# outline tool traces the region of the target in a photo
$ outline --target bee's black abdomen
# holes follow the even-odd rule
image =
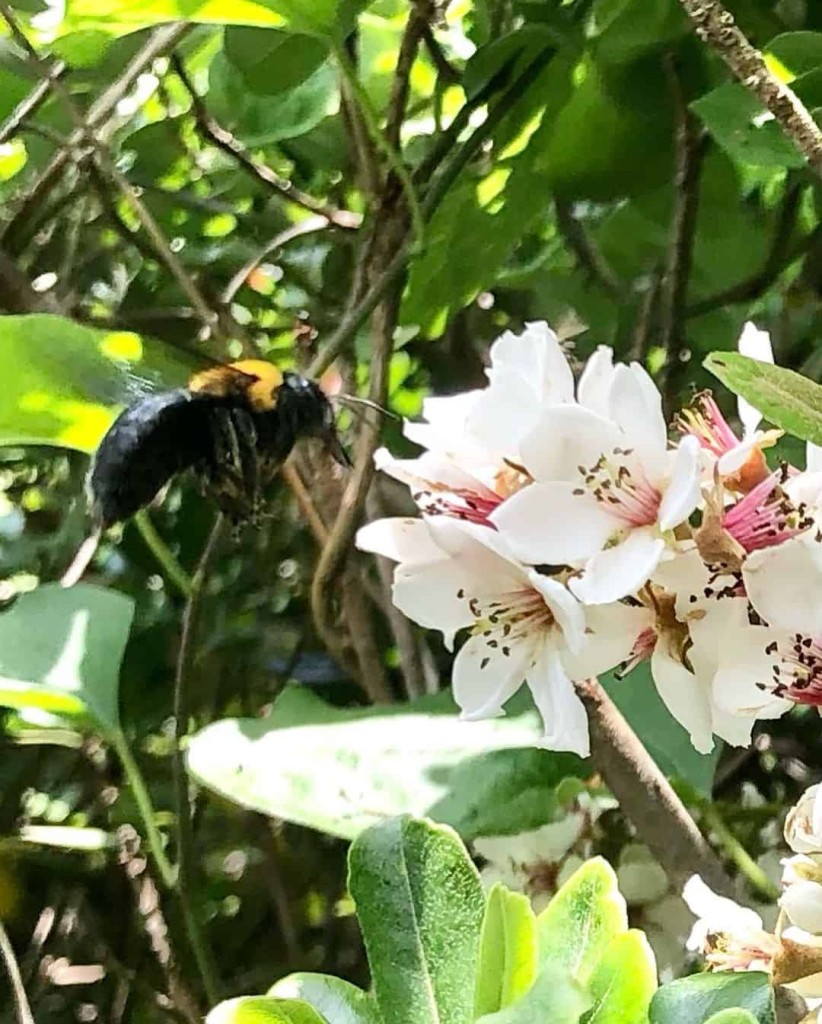
[[[152,500],[173,475],[209,459],[212,447],[208,423],[211,401],[200,399],[189,390],[182,388],[147,397],[122,412],[105,436],[95,457],[90,478],[90,487],[93,503],[104,527],[126,520]]]

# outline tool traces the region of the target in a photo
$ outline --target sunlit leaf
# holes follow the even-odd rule
[[[219,1004],[205,1017],[205,1024],[330,1024],[314,1009],[306,1003],[296,1000],[286,1000],[263,996],[247,996],[228,1000]]]
[[[822,386],[793,371],[735,353],[716,352],[708,356],[703,364],[731,390],[745,399],[762,413],[765,418],[795,437],[822,446]]]
[[[402,815],[367,829],[352,845],[349,856],[349,890],[354,900],[366,948],[375,997],[383,1019],[394,1024],[469,1024],[473,1019],[473,983],[478,965],[480,933],[485,901],[479,877],[459,839],[450,829]]]
[[[591,1003],[591,997],[582,985],[575,981],[569,972],[558,964],[550,963],[545,965],[531,989],[515,1004],[498,1012],[478,1018],[477,1024],[533,1024],[538,1021],[553,1024],[578,1024],[583,1018],[584,1013]]]
[[[502,1010],[516,1002],[531,988],[537,973],[537,936],[536,919],[527,896],[509,890],[497,883],[489,894],[483,923],[474,1015],[478,1017]]]
[[[657,974],[655,958],[646,938],[641,931],[633,929],[614,937],[606,947],[589,980],[588,987],[593,1001],[591,1007],[582,1018],[581,1024],[646,1024],[648,1017],[648,1008],[652,997],[657,988]]]
[[[588,985],[595,973],[606,949],[613,940],[627,930],[627,915],[625,902],[618,890],[616,874],[611,866],[600,856],[588,861],[575,872],[555,895],[548,906],[537,918],[540,964],[553,963],[564,965],[581,984]]]
[[[290,686],[275,700],[270,716],[260,719],[229,719],[209,725],[190,740],[187,768],[200,782],[244,806],[350,839],[371,823],[404,812],[423,814],[454,826],[465,837],[523,831],[551,820],[556,809],[555,786],[568,775],[586,774],[585,763],[574,756],[533,749],[540,730],[535,712],[480,722],[460,722],[449,695],[380,708],[334,709],[306,690]]]
[[[119,671],[134,611],[134,600],[118,592],[89,585],[79,585],[66,589],[54,583],[20,596],[12,607],[0,615],[0,704],[16,708],[36,708],[71,719],[90,719],[110,733],[119,725],[118,693]]]
[[[380,1018],[372,995],[342,979],[325,975],[310,973],[296,973],[280,980],[269,990],[268,995],[284,999],[299,999],[315,1008],[329,1024],[380,1024]]]
[[[651,1001],[649,1018],[651,1024],[695,1024],[706,1021],[720,1010],[738,1008],[747,1010],[759,1024],[775,1024],[776,1020],[774,1005],[773,989],[768,975],[760,972],[747,972],[743,973],[724,972],[708,974],[701,974],[671,982],[659,988]]]

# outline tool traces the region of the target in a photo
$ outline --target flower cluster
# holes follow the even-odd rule
[[[599,347],[577,378],[556,336],[545,323],[533,323],[520,336],[507,332],[492,345],[487,388],[424,402],[423,423],[406,423],[405,435],[425,449],[417,459],[396,459],[381,449],[377,467],[408,485],[422,516],[374,521],[359,531],[358,546],[396,561],[392,598],[401,611],[422,626],[443,631],[447,645],[466,634],[453,667],[453,692],[465,718],[496,716],[525,681],[544,720],[544,747],[589,753],[587,720],[574,683],[618,667],[625,673],[647,658],[661,698],[701,752],[712,749],[714,734],[735,745],[747,745],[755,719],[778,717],[796,702],[822,706],[822,457],[809,449],[806,471],[787,465],[770,469],[764,453],[780,433],[759,430],[760,414],[740,400],[741,439],[732,431],[710,394],[702,393],[676,417],[671,438],[655,383],[639,363],[615,364],[611,348]],[[762,360],[771,359],[768,334],[746,324],[739,349]]]
[[[784,836],[794,855],[782,860],[782,894],[778,902],[780,911],[774,930],[766,930],[760,914],[712,892],[698,876],[691,877],[682,895],[697,918],[688,943],[689,948],[703,952],[711,970],[765,971],[771,974],[775,985],[786,984],[815,1007],[822,1006],[822,786],[814,785],[808,789],[786,817]]]

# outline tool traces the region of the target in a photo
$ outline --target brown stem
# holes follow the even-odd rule
[[[576,685],[588,716],[593,761],[639,835],[665,870],[674,886],[680,889],[691,875],[698,873],[710,887],[723,894],[731,894],[731,883],[720,862],[699,830],[682,802],[634,732],[598,681],[590,680]]]
[[[207,109],[203,100],[196,91],[179,54],[174,53],[171,58],[172,67],[189,95],[191,102],[191,110],[200,133],[215,146],[230,156],[249,174],[268,189],[304,208],[322,216],[329,222],[341,228],[356,228],[359,224],[359,215],[343,210],[335,209],[305,193],[248,152],[244,145],[230,132],[220,125]]]
[[[696,27],[697,35],[719,54],[742,84],[752,92],[773,115],[786,135],[790,138],[815,172],[822,175],[822,132],[807,109],[791,88],[770,72],[761,54],[749,41],[737,25],[731,13],[717,0],[679,0],[682,6]]]
[[[571,202],[556,197],[555,206],[557,227],[567,247],[576,258],[580,265],[597,284],[612,297],[622,297],[622,286],[613,271],[581,224],[573,215]]]
[[[51,91],[52,80],[62,78],[68,67],[60,61],[51,66],[48,79],[40,81],[31,92],[22,100],[17,105],[0,128],[0,144],[4,143],[18,132],[26,120],[35,114]]]

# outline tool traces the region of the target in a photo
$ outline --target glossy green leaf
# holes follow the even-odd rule
[[[303,1001],[278,999],[266,996],[253,996],[231,999],[223,1002],[210,1011],[205,1020],[205,1024],[330,1024],[312,1007]]]
[[[266,995],[286,999],[297,999],[309,1004],[330,1024],[380,1024],[380,1017],[372,995],[342,979],[331,976],[313,973],[296,973],[279,980]]]
[[[795,437],[822,446],[822,386],[793,371],[735,353],[716,352],[709,355],[704,362],[705,367],[735,393],[743,397],[763,414],[765,418]]]
[[[657,988],[657,975],[655,958],[644,933],[633,929],[613,938],[605,949],[590,978],[588,985],[593,1004],[583,1017],[580,1024],[647,1024],[650,1002]]]
[[[571,755],[534,749],[540,727],[535,711],[479,722],[461,722],[449,693],[403,705],[345,709],[331,707],[308,691],[290,685],[278,696],[268,717],[260,719],[229,719],[209,725],[192,738],[187,752],[189,772],[203,784],[250,809],[351,839],[373,822],[407,811],[453,825],[466,839],[485,834],[516,833],[551,821],[556,808],[555,787],[565,776],[586,774],[585,762]]]
[[[473,1019],[474,980],[479,959],[480,934],[485,900],[479,876],[454,831],[403,815],[368,828],[352,845],[349,856],[349,890],[354,900],[366,948],[376,1001],[383,1019],[394,1024],[469,1024]]]
[[[772,985],[767,974],[756,972],[736,973],[724,972],[697,975],[669,983],[658,989],[651,1002],[649,1017],[650,1024],[703,1024],[721,1010],[733,1008],[745,1009],[752,1014],[758,1024],[776,1024]]]
[[[478,1017],[503,1010],[521,998],[532,987],[537,971],[537,938],[536,919],[527,896],[512,892],[500,884],[496,884],[488,895],[482,931],[474,1015]]]
[[[64,27],[66,31],[97,29],[113,35],[120,35],[153,25],[174,21],[187,21],[209,24],[229,24],[292,29],[296,32],[330,35],[334,32],[338,17],[338,0],[149,0],[136,4],[129,0],[67,0]]]
[[[111,423],[118,407],[153,387],[178,385],[186,379],[196,363],[171,348],[129,332],[93,330],[58,316],[36,314],[23,316],[0,316],[0,376],[4,382],[0,394],[0,444],[48,444],[92,452]]]
[[[219,53],[211,64],[209,82],[209,109],[222,125],[238,136],[245,145],[252,147],[264,147],[282,140],[299,137],[317,126],[323,119],[337,110],[339,101],[338,84],[335,72],[329,63],[323,63],[301,83],[277,95],[262,96],[251,93],[243,76],[228,59],[225,53]]]
[[[274,29],[265,30],[242,27],[228,27],[224,36],[224,51],[226,56],[251,91],[258,95],[269,96],[284,92],[295,87],[310,77],[328,56],[329,48],[325,41],[314,36],[294,34]]]
[[[611,866],[602,857],[595,857],[581,866],[555,895],[548,906],[537,918],[540,964],[555,963],[565,966],[575,979],[583,985],[589,984],[608,945],[627,929],[627,915],[625,902],[618,890],[616,874]]]
[[[543,1024],[578,1024],[591,1003],[591,998],[586,989],[573,979],[569,972],[556,964],[546,964],[531,989],[515,1004],[498,1012],[478,1018],[477,1024]]]
[[[712,1015],[706,1022],[706,1024],[757,1024],[757,1018],[750,1011],[739,1008],[731,1008],[722,1010],[717,1013]]]
[[[84,584],[67,589],[55,584],[47,584],[19,597],[11,608],[0,615],[0,704],[16,708],[34,708],[72,719],[90,719],[109,733],[119,727],[118,693],[119,671],[135,608],[133,600],[118,592]]]

